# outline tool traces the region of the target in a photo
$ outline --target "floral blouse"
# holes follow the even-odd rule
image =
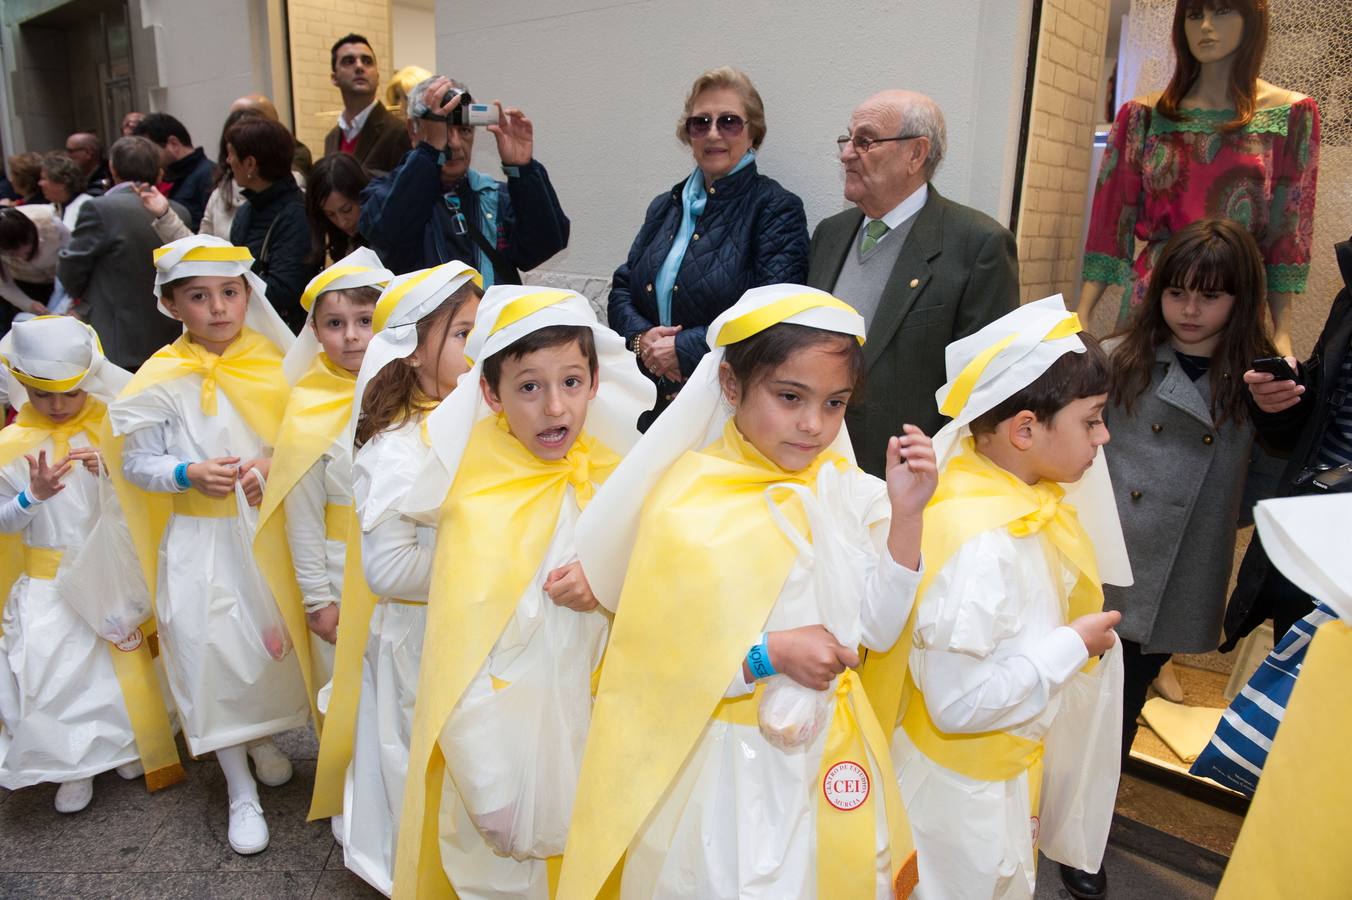
[[[1143,301],[1151,270],[1165,242],[1181,227],[1204,218],[1228,218],[1248,227],[1264,257],[1269,292],[1303,293],[1309,270],[1320,135],[1319,111],[1313,98],[1257,111],[1244,129],[1227,133],[1220,128],[1235,115],[1229,110],[1181,110],[1186,118],[1176,122],[1133,100],[1122,106],[1112,127],[1098,177],[1087,237],[1083,280],[1124,284],[1134,275],[1134,287],[1124,295],[1122,316]],[[1132,264],[1136,238],[1147,244]]]

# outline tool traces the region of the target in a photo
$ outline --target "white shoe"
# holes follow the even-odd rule
[[[293,764],[276,746],[270,738],[248,745],[247,750],[248,755],[253,762],[257,779],[265,785],[275,787],[285,784],[293,777]]]
[[[270,838],[268,828],[260,805],[255,799],[243,798],[231,802],[229,809],[228,839],[232,849],[239,855],[253,855],[268,848]]]
[[[344,827],[344,821],[342,815],[331,816],[331,828],[334,839],[340,847],[344,846],[344,839],[343,835]]]
[[[68,814],[79,812],[86,808],[92,800],[93,790],[93,777],[62,783],[58,788],[55,798],[55,808],[59,813]]]
[[[144,769],[141,760],[137,759],[116,767],[116,773],[125,780],[134,780],[144,775]]]

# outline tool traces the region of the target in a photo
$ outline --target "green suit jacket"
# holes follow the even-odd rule
[[[882,478],[888,437],[899,433],[903,424],[915,424],[932,436],[946,420],[938,411],[934,393],[947,382],[944,355],[947,344],[973,333],[1020,304],[1016,245],[1012,233],[993,219],[973,209],[945,199],[930,185],[928,199],[916,218],[885,287],[863,348],[868,372],[864,396],[851,399],[846,422],[860,467]],[[823,220],[813,234],[810,251],[808,285],[831,292],[862,225],[863,213],[854,208]]]

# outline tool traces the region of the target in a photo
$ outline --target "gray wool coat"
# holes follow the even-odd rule
[[[1129,587],[1105,586],[1105,609],[1119,609],[1123,617],[1117,632],[1125,639],[1139,643],[1145,653],[1208,652],[1219,646],[1243,490],[1254,432],[1248,419],[1216,427],[1210,413],[1211,379],[1232,377],[1212,371],[1194,384],[1179,363],[1168,343],[1158,348],[1150,385],[1139,397],[1130,416],[1120,406],[1111,406],[1104,416],[1112,438],[1105,452],[1135,583]]]

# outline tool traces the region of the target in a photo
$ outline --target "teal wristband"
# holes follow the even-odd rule
[[[767,634],[763,632],[760,642],[751,648],[746,657],[746,663],[754,678],[758,680],[775,675],[776,671],[771,663],[768,649]]]

